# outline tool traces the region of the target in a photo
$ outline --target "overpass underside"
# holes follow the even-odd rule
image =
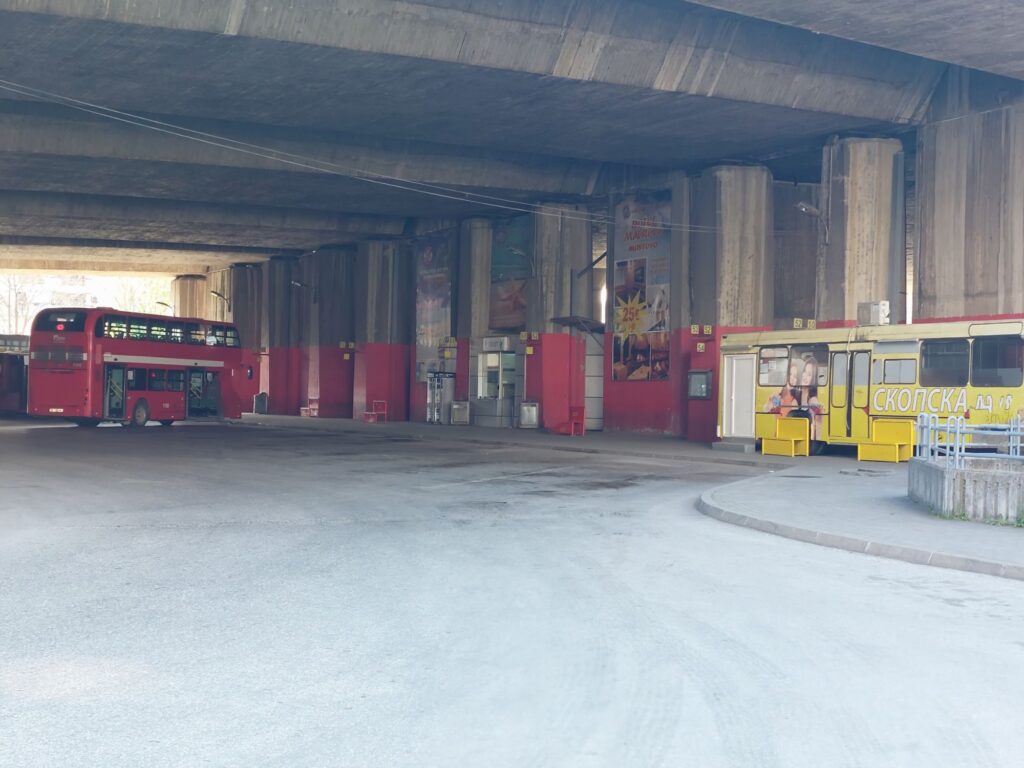
[[[477,402],[504,376],[513,402],[539,400],[543,426],[565,430],[584,404],[592,425],[705,436],[707,427],[688,423],[684,392],[687,370],[713,364],[715,341],[724,329],[852,322],[861,302],[890,300],[895,319],[934,317],[1024,313],[1024,105],[1017,71],[969,57],[921,58],[907,41],[876,47],[866,20],[858,42],[820,34],[813,18],[773,22],[771,3],[730,5],[754,18],[670,0],[564,0],[494,4],[483,0],[359,1],[279,5],[220,0],[180,4],[172,15],[158,2],[0,0],[0,268],[175,272],[179,313],[234,321],[261,361],[262,384],[274,412],[359,417],[383,403],[391,418],[424,418],[431,372],[452,373],[455,398]],[[502,406],[486,404],[484,419],[507,423]]]

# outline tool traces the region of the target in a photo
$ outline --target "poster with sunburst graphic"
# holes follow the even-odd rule
[[[666,195],[634,195],[625,199],[616,207],[613,249],[613,316],[614,340],[613,379],[625,381],[651,381],[667,379],[669,370],[670,231],[667,225],[671,211],[671,199]]]

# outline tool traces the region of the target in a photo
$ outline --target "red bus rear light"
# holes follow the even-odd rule
[[[57,323],[56,326],[56,330],[58,331],[62,331],[66,328],[64,323]]]

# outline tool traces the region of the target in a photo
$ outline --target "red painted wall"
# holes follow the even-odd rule
[[[415,376],[414,367],[410,365],[411,372],[409,414],[409,420],[413,421],[426,422],[427,382],[418,382],[414,380]]]
[[[465,401],[469,399],[470,383],[470,339],[466,338],[457,338],[455,392],[454,397],[456,401]]]
[[[285,415],[299,415],[299,369],[301,357],[298,349],[286,347],[271,347],[264,358],[264,364],[261,369],[261,386],[269,395],[268,411],[272,414]]]
[[[357,345],[355,357],[353,395],[353,413],[356,418],[361,418],[364,413],[371,410],[373,400],[382,400],[387,403],[388,421],[405,421],[409,419],[410,383],[410,355],[412,350],[408,344],[362,343]]]
[[[566,334],[541,334],[539,339],[530,343],[535,353],[527,356],[524,400],[539,402],[540,426],[549,431],[562,434],[570,433],[570,408],[584,406],[584,385],[585,345],[583,340]]]
[[[618,431],[655,432],[667,434],[682,435],[685,431],[685,417],[684,400],[686,372],[689,368],[688,330],[677,329],[672,333],[670,355],[669,380],[649,382],[615,381],[612,377],[613,355],[613,334],[606,334],[605,341],[604,429]]]
[[[355,351],[334,346],[320,346],[319,351],[319,397],[317,411],[317,416],[333,418],[353,418],[353,391],[354,387]]]

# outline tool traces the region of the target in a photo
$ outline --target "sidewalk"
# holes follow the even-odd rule
[[[726,485],[704,493],[697,504],[701,512],[722,521],[810,543],[917,563],[1024,580],[1024,528],[1004,527],[937,518],[907,498],[907,465],[858,464],[850,460],[819,456],[782,471]]]

